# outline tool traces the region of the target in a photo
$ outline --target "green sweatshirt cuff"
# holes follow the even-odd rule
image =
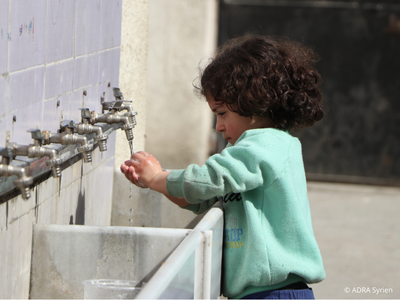
[[[167,179],[167,190],[169,195],[175,197],[184,197],[183,188],[183,184],[184,174],[185,170],[172,170],[168,176]]]

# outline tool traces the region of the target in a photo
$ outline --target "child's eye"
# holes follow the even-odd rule
[[[224,112],[218,112],[217,115],[222,116],[226,113]]]

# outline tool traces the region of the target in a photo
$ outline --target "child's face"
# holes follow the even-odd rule
[[[224,138],[233,145],[244,132],[249,129],[263,128],[272,127],[271,121],[267,118],[261,117],[246,117],[242,116],[235,112],[229,110],[225,103],[218,101],[216,102],[212,96],[207,96],[206,98],[210,108],[217,116],[216,131],[223,133]]]

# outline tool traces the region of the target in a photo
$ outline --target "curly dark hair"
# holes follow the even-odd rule
[[[276,128],[287,130],[293,128],[298,129],[311,126],[323,117],[322,96],[318,87],[321,82],[321,76],[314,67],[317,57],[312,49],[287,38],[253,35],[230,40],[220,49],[215,57],[200,75],[200,87],[196,87],[203,96],[211,95],[215,100],[224,102],[230,110],[236,112],[240,115],[250,117],[258,116],[269,117],[275,124]]]

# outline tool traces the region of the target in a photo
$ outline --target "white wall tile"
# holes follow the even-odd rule
[[[73,88],[74,90],[78,88],[96,84],[98,83],[99,56],[97,53],[92,55],[82,56],[75,59],[74,78]]]
[[[59,95],[62,95],[72,90],[73,82],[74,59],[70,59],[65,61],[53,64],[47,65],[46,68],[45,94],[45,99],[49,99]]]
[[[94,85],[87,87],[83,90],[85,90],[87,95],[83,97],[82,108],[89,108],[91,112],[92,111],[94,110],[97,112],[101,113],[102,106],[101,103],[101,98],[99,94],[98,93],[98,87],[97,85]]]
[[[40,127],[42,120],[42,102],[37,102],[18,109],[13,115],[15,115],[16,121],[12,123],[12,128],[10,136],[10,141],[18,143],[18,144],[27,145],[32,143],[31,134],[27,131],[31,129],[41,128]]]
[[[56,1],[52,0],[47,0],[47,16],[46,39],[46,56],[45,61],[48,63],[65,59],[73,57],[74,37],[75,11],[75,1],[65,0]]]
[[[0,74],[7,72],[8,68],[8,44],[9,22],[9,0],[0,0],[0,55]]]
[[[41,203],[38,208],[38,211],[37,224],[55,224],[56,222],[56,210],[58,198],[58,195],[54,195],[45,201],[41,202]]]
[[[3,241],[7,246],[5,249],[5,262],[2,266],[1,271],[5,270],[9,271],[8,276],[4,277],[6,284],[0,292],[1,297],[5,299],[29,299],[30,266],[32,246],[32,231],[34,220],[34,211],[32,210],[20,218],[10,223],[7,230],[0,235]]]
[[[12,73],[9,75],[10,85],[9,93],[8,112],[10,113],[15,110],[29,105],[37,102],[41,102],[43,98],[44,72],[44,66],[39,67],[30,69],[25,71]]]
[[[4,146],[5,141],[5,137],[7,128],[6,119],[7,99],[7,84],[8,76],[6,77],[0,76],[0,147]]]
[[[41,130],[45,130],[49,131],[53,133],[56,133],[60,126],[62,113],[62,106],[61,108],[62,103],[67,102],[63,99],[68,99],[70,95],[71,94],[67,94],[67,95],[62,96],[45,101],[43,105],[43,117],[42,121],[41,126],[40,125]],[[59,101],[60,105],[58,106],[57,104]]]
[[[6,117],[4,116],[0,116],[0,147],[4,147],[5,146],[6,136],[6,130],[7,132],[6,125]]]
[[[8,239],[9,231],[5,228],[0,228],[0,239],[1,243],[0,250],[0,262],[1,270],[5,270],[8,265],[6,255],[7,257],[7,252],[10,248],[8,244]],[[10,280],[6,280],[2,279],[4,280],[0,280],[0,298],[3,299],[9,298],[11,297],[6,297],[6,292],[7,294],[8,287],[10,284]],[[3,278],[7,275],[3,273],[2,278]]]
[[[110,183],[113,179],[113,173],[114,163],[112,160],[98,167],[102,169],[95,172],[89,172],[83,179],[84,192],[86,201],[85,203],[86,207],[85,214],[85,224],[90,225],[106,225],[110,223],[111,217],[111,210],[112,188],[110,188]]]
[[[102,50],[118,46],[120,46],[121,42],[121,28],[122,22],[119,20],[122,20],[122,0],[102,0],[101,7],[101,20],[100,24],[101,28],[101,33],[100,37],[101,49]]]
[[[81,112],[80,108],[82,108],[84,100],[83,90],[78,90],[69,95],[70,99],[67,102],[65,101],[62,102],[62,107],[64,111],[63,116],[64,116],[64,120],[72,120],[77,123],[79,123],[81,119]]]
[[[35,194],[32,189],[31,191],[31,196],[27,201],[23,200],[21,195],[20,195],[13,199],[8,201],[8,223],[10,224],[14,222],[15,222],[22,217],[27,214],[34,208],[36,199]]]
[[[77,0],[76,5],[75,37],[75,56],[77,57],[86,54],[92,53],[100,50],[100,38],[99,40],[100,32],[101,8],[101,0],[92,0],[88,1],[82,0]]]
[[[46,26],[46,0],[37,0],[33,1],[25,0],[13,0],[11,3],[11,12],[10,45],[10,72],[24,69],[30,67],[39,65],[44,63]]]
[[[80,179],[75,181],[65,189],[61,191],[57,208],[56,217],[57,215],[57,224],[63,224],[65,225],[70,223],[71,214],[74,218],[76,211],[77,205],[80,193],[80,188],[81,184]]]
[[[11,133],[13,126],[13,115],[11,114],[7,114],[3,117],[0,117],[0,129],[1,127],[0,134],[0,147],[5,147],[6,139],[7,134],[11,135]]]
[[[70,93],[59,96],[51,99],[44,102],[44,113],[42,125],[42,130],[47,130],[55,134],[59,128],[60,130],[60,125],[63,120],[72,120],[76,123],[80,122],[81,113],[79,109],[82,105],[82,91],[77,91],[74,93]]]
[[[114,155],[115,157],[115,150],[116,136],[116,132],[114,131],[110,133],[107,140],[107,149],[108,149],[103,155],[103,159],[106,160],[111,159]],[[128,143],[128,141],[125,142]]]
[[[61,180],[61,190],[64,194],[64,190],[68,189],[70,185],[77,180],[81,178],[82,170],[82,165],[83,161],[81,160],[80,160],[68,168],[67,168],[62,171]]]
[[[106,96],[105,101],[114,101],[113,92],[112,87],[118,87],[119,83],[119,75],[120,53],[120,48],[117,48],[105,51],[100,53],[99,70],[99,92],[101,96],[104,91]],[[108,87],[108,83],[110,83],[110,87]]]
[[[59,193],[59,178],[50,177],[50,178],[44,181],[37,186],[37,204],[40,205],[45,202],[52,198]]]
[[[0,232],[6,228],[7,214],[7,204],[5,203],[1,204],[0,205]],[[0,246],[0,250],[1,252],[1,248]]]

